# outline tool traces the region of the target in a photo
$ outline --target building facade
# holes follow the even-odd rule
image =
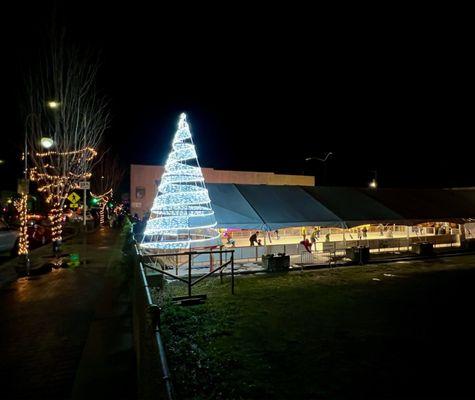
[[[220,183],[278,185],[288,185],[315,186],[315,178],[312,176],[298,175],[276,174],[271,172],[261,172],[239,171],[216,170],[212,168],[202,168],[203,175],[206,183]],[[164,166],[148,165],[140,165],[132,164],[130,172],[130,202],[132,215],[136,213],[141,217],[150,210],[162,175],[164,171]]]

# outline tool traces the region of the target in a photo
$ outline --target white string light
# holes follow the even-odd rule
[[[100,225],[104,225],[105,222],[105,218],[104,214],[105,208],[109,200],[113,196],[113,192],[112,188],[101,195],[97,195],[91,192],[91,196],[96,199],[98,199],[100,208]]]
[[[83,181],[88,179],[92,176],[90,172],[78,173],[68,172],[67,175],[58,173],[57,167],[46,162],[42,166],[43,172],[38,172],[36,167],[30,169],[29,173],[31,181],[35,181],[39,184],[37,190],[40,192],[46,192],[46,202],[51,205],[48,217],[51,223],[52,242],[60,242],[62,239],[62,226],[63,214],[61,204],[66,198],[68,190],[79,187],[77,181]],[[78,150],[61,152],[55,151],[50,151],[34,154],[41,159],[46,158],[73,157],[72,161],[80,166],[92,160],[97,155],[97,151],[91,147],[85,147]]]
[[[28,194],[22,194],[22,197],[14,202],[14,204],[19,214],[20,223],[19,236],[18,251],[18,255],[27,255],[29,251],[29,244],[27,228],[27,204]]]
[[[221,244],[220,235],[216,228],[216,221],[204,180],[198,161],[189,126],[186,120],[186,114],[182,113],[179,120],[178,127],[173,140],[172,149],[165,165],[165,171],[161,179],[157,194],[151,209],[151,215],[144,232],[144,239],[141,245],[146,248],[157,249],[188,249],[194,247],[207,247]]]

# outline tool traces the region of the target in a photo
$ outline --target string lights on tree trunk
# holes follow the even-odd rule
[[[100,223],[102,226],[105,222],[105,215],[104,217],[105,212],[105,208],[107,205],[109,201],[113,196],[113,191],[114,190],[110,189],[101,195],[97,195],[91,192],[91,196],[95,199],[97,199],[100,209],[100,213],[99,211],[100,217]]]
[[[20,224],[19,234],[18,251],[18,255],[23,255],[27,256],[29,252],[29,244],[27,228],[27,223],[28,215],[27,206],[28,194],[22,194],[21,198],[15,201],[14,204],[19,214]]]

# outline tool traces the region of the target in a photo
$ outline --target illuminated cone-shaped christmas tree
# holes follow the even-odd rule
[[[221,244],[219,232],[215,228],[216,222],[200,166],[198,161],[189,126],[186,120],[186,115],[181,113],[178,128],[173,139],[172,150],[168,157],[155,200],[151,209],[151,214],[145,229],[142,247],[153,249],[185,249],[215,246]]]

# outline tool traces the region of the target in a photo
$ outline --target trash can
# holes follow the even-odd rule
[[[370,254],[369,250],[370,250],[368,246],[354,246],[356,247],[347,248],[346,251],[346,256],[351,259],[352,263],[357,264],[367,264],[369,261]]]
[[[290,256],[284,254],[280,255],[269,254],[267,255],[262,255],[262,264],[263,268],[270,272],[277,272],[288,271],[290,266]]]
[[[428,242],[422,242],[418,243],[414,243],[411,248],[414,253],[421,256],[429,256],[434,254],[433,249],[433,244]]]

